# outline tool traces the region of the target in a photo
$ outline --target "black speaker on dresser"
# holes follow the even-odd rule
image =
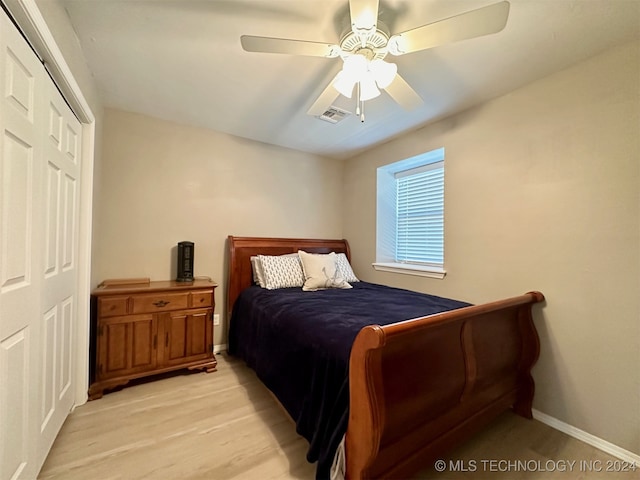
[[[194,242],[182,241],[177,244],[178,249],[177,252],[177,275],[176,282],[192,282],[194,279]]]

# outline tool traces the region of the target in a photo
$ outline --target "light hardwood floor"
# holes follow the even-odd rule
[[[68,417],[40,473],[39,479],[124,480],[149,479],[159,480],[314,479],[315,466],[306,462],[307,442],[295,433],[295,426],[268,391],[242,362],[224,355],[218,355],[218,372],[180,375],[123,389],[79,407]],[[624,473],[597,472],[599,464],[604,471],[608,461],[614,462],[615,458],[536,421],[529,421],[507,412],[488,428],[445,458],[447,469],[440,474],[431,468],[415,478],[440,480],[497,478],[514,480],[525,479],[640,479],[640,471]],[[526,472],[503,462],[521,460],[527,462]],[[553,467],[569,466],[575,460],[572,471],[548,471]],[[581,461],[595,468],[586,472]],[[468,470],[451,472],[452,465]]]

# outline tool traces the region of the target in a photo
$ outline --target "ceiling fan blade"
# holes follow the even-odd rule
[[[352,30],[354,33],[371,32],[375,32],[377,25],[379,2],[379,0],[349,0],[350,10],[350,14]]]
[[[326,43],[276,38],[245,35],[241,35],[241,43],[244,50],[249,52],[274,53],[313,56],[332,58],[337,57],[340,52],[340,48],[336,45]]]
[[[391,84],[385,88],[385,91],[399,104],[406,110],[411,110],[423,104],[423,100],[407,82],[398,74],[397,74]]]
[[[445,44],[499,32],[505,27],[509,12],[510,4],[506,0],[492,5],[471,11],[394,35],[390,39],[388,45],[389,52],[395,55],[400,55],[426,49]]]
[[[336,75],[325,89],[320,95],[307,112],[308,115],[317,116],[321,116],[331,105],[335,99],[339,96],[339,92],[332,86],[338,76]]]

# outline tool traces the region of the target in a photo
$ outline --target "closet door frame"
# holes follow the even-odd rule
[[[45,21],[37,5],[35,0],[2,0],[36,53],[45,64],[49,73],[74,113],[80,121],[82,129],[82,141],[81,145],[83,162],[81,173],[80,205],[78,243],[78,286],[76,334],[75,380],[74,407],[86,403],[88,398],[89,356],[89,331],[91,279],[91,249],[93,182],[94,151],[95,145],[95,116]]]

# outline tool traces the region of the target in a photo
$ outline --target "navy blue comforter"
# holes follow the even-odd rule
[[[257,374],[260,379],[277,397],[296,423],[298,433],[311,442],[307,457],[310,462],[318,461],[317,479],[328,478],[334,454],[347,427],[349,400],[348,369],[350,351],[356,336],[362,327],[372,324],[382,325],[464,307],[467,303],[364,282],[353,283],[353,289],[333,289],[307,293],[298,288],[268,290],[253,286],[243,291],[234,305],[229,334],[229,353],[241,357]]]

